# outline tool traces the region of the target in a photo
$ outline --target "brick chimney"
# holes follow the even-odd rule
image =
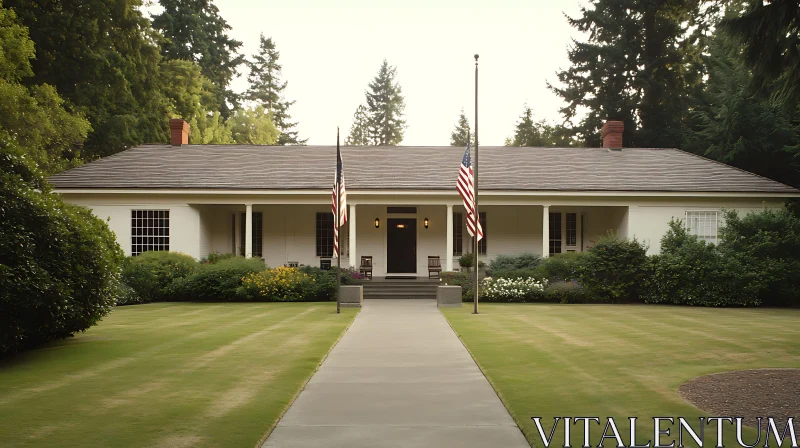
[[[190,130],[190,126],[185,120],[178,118],[173,118],[175,119],[170,119],[169,123],[171,134],[171,145],[176,146],[187,145]]]
[[[623,139],[624,123],[621,121],[608,121],[601,127],[601,137],[603,141],[603,148],[616,149],[623,149]]]

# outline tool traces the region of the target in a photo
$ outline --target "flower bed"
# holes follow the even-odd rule
[[[489,302],[539,302],[544,300],[544,290],[548,280],[537,280],[533,278],[497,278],[485,277],[481,283],[480,288],[480,295],[482,300]]]

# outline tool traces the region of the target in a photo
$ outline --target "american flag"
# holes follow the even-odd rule
[[[468,141],[466,149],[461,164],[457,184],[457,189],[462,198],[467,215],[467,229],[470,236],[475,237],[475,224],[474,183],[473,170],[471,162],[470,149],[470,142]],[[483,237],[483,231],[479,221],[477,224],[478,230],[476,235],[479,242]]]
[[[338,257],[339,251],[339,226],[344,225],[347,221],[347,213],[346,196],[345,181],[343,173],[343,164],[339,146],[338,133],[337,135],[337,160],[334,185],[332,191],[332,212],[334,216],[334,233],[333,258]],[[338,201],[339,219],[339,223],[336,222],[337,210],[337,203]]]

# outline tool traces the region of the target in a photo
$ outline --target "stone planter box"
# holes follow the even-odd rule
[[[359,285],[350,285],[346,286],[341,286],[340,306],[346,308],[361,308],[363,304],[363,286]]]
[[[437,305],[440,307],[461,307],[462,301],[462,290],[461,286],[437,286]]]

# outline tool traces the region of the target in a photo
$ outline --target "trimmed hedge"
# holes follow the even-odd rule
[[[547,302],[555,302],[564,304],[577,303],[588,303],[592,301],[592,297],[588,290],[576,282],[571,281],[567,282],[556,282],[548,284],[544,291],[544,300]]]
[[[721,242],[718,249],[726,256],[734,259],[742,266],[746,266],[748,271],[755,274],[758,301],[767,306],[800,306],[800,216],[790,209],[768,210],[758,213],[750,213],[740,218],[735,211],[725,212],[725,225],[720,231]]]
[[[163,251],[148,251],[136,256],[127,258],[123,266],[122,275],[123,282],[134,290],[141,298],[141,303],[170,300],[167,289],[174,280],[186,277],[196,272],[199,265],[193,257],[182,253]]]
[[[646,247],[635,239],[630,240],[618,238],[614,236],[608,236],[603,238],[583,256],[580,269],[579,281],[598,301],[614,303],[632,302],[641,301],[645,286],[645,282],[651,269],[651,265],[646,254]]]
[[[682,222],[673,220],[667,233],[662,239],[662,254],[651,257],[654,268],[648,283],[646,303],[665,303],[685,305],[714,306],[753,306],[761,303],[758,297],[759,281],[755,273],[742,264],[736,257],[730,256],[711,244],[707,244],[693,235],[688,234]]]
[[[265,270],[265,264],[261,259],[253,258],[234,257],[221,260],[217,263],[199,265],[196,272],[186,277],[174,279],[167,287],[166,293],[172,300],[181,301],[229,301],[246,300],[246,296],[241,288],[243,278],[250,274]]]
[[[545,259],[537,269],[537,274],[544,278],[546,278],[552,282],[559,281],[563,282],[576,280],[580,278],[581,269],[586,253],[574,252],[567,252],[553,255]]]
[[[530,253],[523,253],[518,255],[497,255],[494,259],[489,262],[489,275],[496,277],[502,272],[512,271],[531,270],[542,264],[542,258],[538,254]]]
[[[0,134],[0,214],[4,218],[0,229],[0,354],[14,352],[52,340],[66,338],[95,324],[113,308],[119,285],[119,267],[125,256],[105,222],[96,217],[86,208],[64,203],[59,196],[52,194],[42,175],[8,137]]]

